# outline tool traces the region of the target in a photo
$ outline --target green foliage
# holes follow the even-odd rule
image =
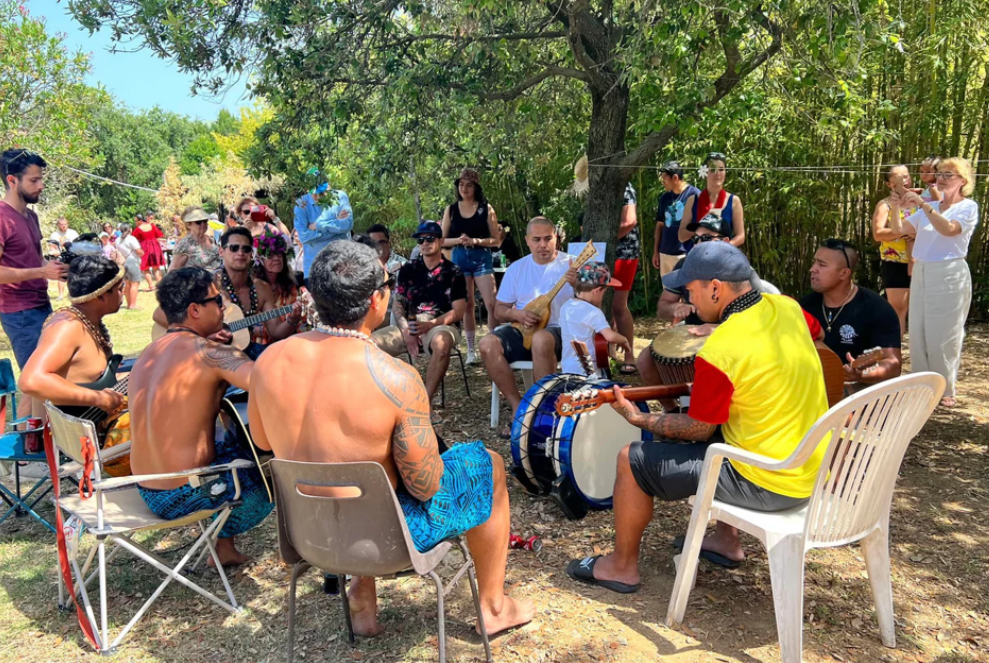
[[[206,134],[196,137],[186,148],[182,156],[182,160],[180,164],[183,175],[197,175],[201,173],[204,165],[212,159],[221,155],[221,151],[212,135]]]

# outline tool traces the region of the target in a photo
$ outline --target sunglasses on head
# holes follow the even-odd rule
[[[855,249],[855,247],[846,241],[839,239],[828,239],[823,242],[822,246],[830,250],[840,251],[844,257],[848,268],[852,268],[848,254],[846,249]]]
[[[218,307],[223,308],[223,302],[222,295],[218,294],[213,297],[210,297],[200,301],[195,302],[196,304],[201,305],[206,305],[210,303],[215,303]]]
[[[229,245],[225,248],[232,253],[242,252],[243,253],[248,253],[248,254],[253,252],[253,246],[245,244],[227,244]]]
[[[439,240],[439,238],[434,236],[424,236],[416,238],[416,242],[420,245],[434,242]]]

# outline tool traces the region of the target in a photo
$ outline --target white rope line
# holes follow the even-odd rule
[[[158,190],[140,186],[118,181],[108,178],[100,176],[68,166],[61,166],[61,167],[72,171],[91,178],[126,187],[134,189],[157,193]]]
[[[727,171],[742,172],[787,172],[807,174],[851,174],[855,175],[872,174],[878,167],[864,167],[860,170],[851,170],[846,167],[738,167],[726,168]],[[661,170],[662,166],[643,165],[637,166],[629,166],[605,164],[590,164],[589,168],[629,168],[634,169]],[[686,173],[695,170],[690,167],[681,165],[681,169]],[[989,173],[972,173],[976,177],[989,177]],[[909,164],[894,164],[898,165],[911,165]]]

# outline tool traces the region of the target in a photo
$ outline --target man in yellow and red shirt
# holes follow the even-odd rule
[[[721,442],[776,459],[788,457],[828,406],[821,364],[813,339],[814,333],[797,302],[786,297],[758,293],[750,284],[751,268],[743,253],[729,243],[709,242],[691,250],[681,269],[666,276],[677,281],[668,287],[686,287],[699,316],[706,322],[720,323],[697,356],[690,410],[687,414],[642,413],[617,392],[615,408],[633,424],[665,439],[696,442],[692,444],[665,442],[636,442],[619,454],[614,500],[616,543],[612,554],[571,561],[566,570],[572,578],[624,593],[636,592],[639,582],[638,557],[642,534],[652,517],[654,498],[670,501],[688,498],[696,493],[708,445]],[[762,511],[780,511],[800,505],[810,496],[825,449],[823,444],[801,467],[771,472],[733,461],[723,462],[715,497],[720,501]],[[704,539],[702,557],[726,567],[736,566],[745,558],[736,529],[719,522],[714,533]]]

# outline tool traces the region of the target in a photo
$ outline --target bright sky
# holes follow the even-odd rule
[[[158,106],[165,110],[208,121],[215,119],[221,108],[226,108],[239,117],[239,107],[251,105],[246,96],[246,79],[242,78],[219,99],[191,95],[193,76],[180,72],[173,62],[157,58],[148,51],[110,53],[111,42],[106,28],[90,37],[68,13],[67,3],[54,0],[27,0],[24,4],[34,17],[45,17],[48,34],[65,33],[70,52],[79,49],[91,54],[92,69],[88,82],[93,85],[100,84],[118,100],[133,109],[146,109]]]

